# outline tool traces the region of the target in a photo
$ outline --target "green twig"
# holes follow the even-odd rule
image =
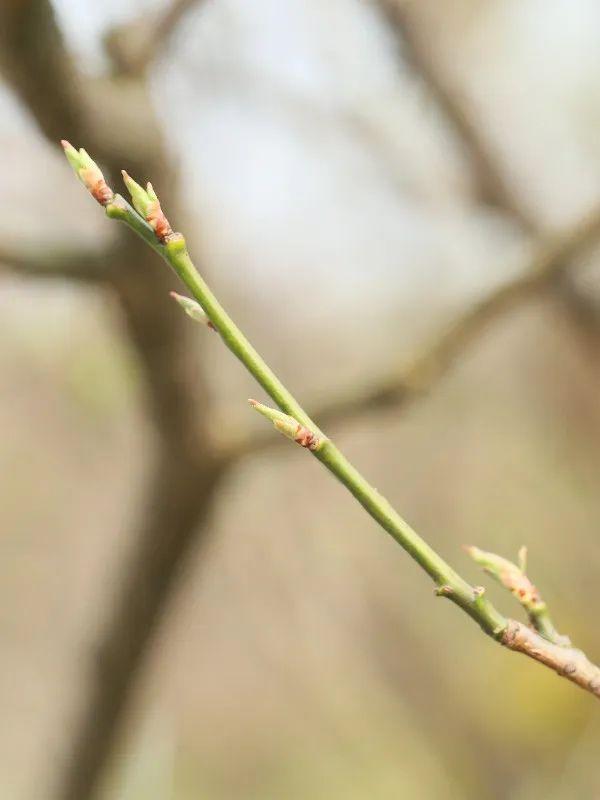
[[[450,598],[480,624],[484,631],[495,638],[500,638],[509,621],[487,600],[455,572],[408,524],[376,489],[370,485],[337,448],[320,430],[235,324],[195,268],[189,255],[184,237],[178,233],[169,233],[159,241],[152,227],[118,194],[105,206],[108,217],[124,222],[153,247],[178,275],[213,324],[225,343],[282,411],[319,440],[319,447],[312,449],[313,455],[343,483],[367,511],[423,568],[435,582],[441,595]],[[127,175],[126,180],[137,208],[147,214],[150,202],[157,202]]]
[[[68,158],[77,173],[97,200],[104,206],[108,217],[123,222],[148,243],[169,265],[184,283],[223,341],[281,410],[270,409],[254,401],[250,401],[257,410],[272,421],[277,429],[310,451],[353,495],[374,520],[397,541],[434,581],[437,594],[451,600],[477,622],[485,633],[512,649],[522,652],[552,668],[600,697],[600,671],[579,651],[551,644],[542,636],[503,616],[486,597],[483,588],[471,586],[435,551],[426,543],[346,458],[330,439],[326,437],[235,324],[195,268],[189,255],[184,237],[179,233],[174,233],[160,206],[159,201],[150,183],[145,190],[124,172],[124,179],[133,199],[135,210],[120,196],[104,190],[97,192],[98,176],[85,151],[76,151],[65,143]]]

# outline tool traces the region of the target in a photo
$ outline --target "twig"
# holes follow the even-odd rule
[[[434,550],[424,541],[345,457],[331,440],[327,438],[237,327],[194,267],[182,234],[173,232],[152,186],[148,184],[145,190],[125,174],[125,180],[132,196],[135,210],[118,194],[101,201],[108,217],[123,222],[160,255],[181,279],[212,323],[226,345],[282,411],[276,411],[251,401],[263,414],[271,419],[279,430],[309,451],[346,487],[374,520],[399,543],[433,580],[436,585],[436,594],[448,598],[476,621],[484,632],[509,648],[523,653],[553,669],[600,698],[600,671],[579,651],[553,644],[535,631],[529,631],[519,623],[503,616],[487,599],[483,588],[471,586]],[[74,161],[74,149],[70,154],[70,161]]]
[[[534,629],[550,642],[565,647],[571,646],[570,640],[566,637],[559,634],[553,623],[546,603],[542,599],[539,591],[527,575],[526,570],[527,549],[524,545],[519,551],[518,558],[518,565],[505,558],[489,552],[484,551],[474,546],[469,546],[464,549],[486,572],[507,588],[524,609],[531,625]]]
[[[543,226],[522,200],[502,164],[501,158],[490,143],[473,110],[459,88],[447,76],[432,53],[430,42],[426,32],[419,29],[414,9],[419,5],[409,0],[376,0],[399,42],[404,56],[416,76],[420,78],[441,111],[468,158],[480,200],[506,213],[525,233],[538,239],[543,235]],[[592,332],[597,336],[600,329],[600,316],[592,301],[587,297],[573,280],[568,279],[557,287],[559,296],[562,301],[572,323],[585,335]]]
[[[481,129],[476,118],[459,88],[453,84],[437,64],[429,42],[419,30],[411,7],[418,4],[399,0],[378,0],[379,5],[392,30],[396,34],[403,54],[414,73],[423,83],[442,112],[457,140],[463,147],[471,165],[479,199],[483,202],[496,207],[512,216],[527,233],[540,234],[540,224],[525,207],[499,165],[499,159]]]
[[[94,673],[83,706],[83,716],[69,740],[69,755],[55,795],[57,800],[82,800],[93,795],[119,728],[139,670],[173,590],[175,571],[183,566],[194,542],[206,537],[206,527],[217,483],[203,467],[203,459],[212,464],[212,439],[199,423],[208,414],[200,363],[185,339],[185,321],[165,310],[161,292],[167,290],[168,282],[154,269],[151,256],[141,242],[125,242],[115,254],[107,284],[122,307],[125,330],[139,356],[141,368],[148,386],[148,399],[158,443],[156,465],[143,513],[132,534],[136,554],[125,566],[118,582],[123,585],[99,635],[96,652],[113,655],[99,659],[106,667]],[[159,183],[164,184],[170,161],[161,139],[146,92],[139,92],[136,101],[144,104],[135,112],[147,127],[142,147],[134,131],[138,147],[134,148],[131,135],[122,127],[123,103],[131,110],[132,96],[125,82],[116,80],[109,85],[110,103],[98,94],[96,85],[76,70],[67,52],[49,0],[23,0],[17,3],[0,4],[0,62],[8,80],[48,139],[54,140],[64,134],[88,142],[113,175],[125,154],[137,171],[159,177]],[[152,568],[154,561],[143,557],[160,545],[165,525],[161,521],[171,508],[181,522],[174,525],[163,572]],[[329,411],[350,417],[366,411],[366,402],[335,402]],[[145,598],[147,613],[137,616],[128,600],[134,587],[140,598]],[[161,491],[163,476],[183,476],[181,486]],[[386,405],[385,391],[379,393],[382,408]]]
[[[98,252],[85,250],[66,251],[62,250],[51,251],[47,250],[37,250],[28,252],[22,247],[10,247],[0,244],[0,270],[7,270],[28,277],[71,280],[95,283],[100,283],[106,280],[113,262],[113,256],[112,249]]]
[[[591,662],[581,650],[572,647],[560,646],[549,641],[530,628],[515,620],[510,620],[501,640],[503,645],[516,652],[522,653],[538,661],[600,699],[600,668]]]
[[[526,573],[527,552],[525,547],[520,548],[518,565],[494,553],[485,552],[473,546],[465,548],[471,557],[506,588],[510,591],[525,610],[532,627],[528,627],[517,621],[511,620],[503,634],[501,641],[508,648],[525,654],[541,662],[552,669],[600,698],[600,668],[591,662],[582,651],[572,647],[568,637],[560,635],[553,624],[546,604],[542,599],[538,590]]]

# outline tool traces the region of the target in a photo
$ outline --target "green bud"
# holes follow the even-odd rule
[[[153,188],[151,183],[147,182],[146,190],[127,174],[123,169],[122,173],[125,184],[131,195],[133,206],[138,213],[153,229],[159,242],[165,245],[173,235],[173,231],[169,222],[162,210],[159,200]]]
[[[537,589],[526,574],[524,569],[526,561],[526,548],[521,548],[519,552],[519,565],[493,553],[487,552],[473,546],[469,546],[464,549],[487,573],[491,575],[510,591],[523,606],[530,611],[534,611],[544,606]]]
[[[187,315],[195,321],[199,322],[209,327],[214,327],[207,315],[196,301],[188,297],[179,294],[171,291],[170,296],[183,308]]]
[[[113,192],[107,184],[101,171],[98,166],[83,148],[76,150],[67,140],[62,140],[61,143],[68,161],[78,177],[92,195],[101,205],[106,206],[113,200],[114,196]]]
[[[151,202],[158,202],[158,198],[153,188],[152,184],[149,182],[147,183],[146,192]]]
[[[292,430],[295,432],[299,424],[295,419],[281,411],[270,407],[250,398],[248,402],[257,412],[274,423],[278,423],[287,429]]]
[[[522,573],[516,565],[504,558],[493,553],[484,551],[474,546],[467,546],[465,549],[472,559],[481,566],[490,574],[499,579],[502,574],[515,572],[517,575]]]
[[[249,404],[262,415],[271,421],[277,430],[285,436],[303,447],[307,448],[314,451],[318,449],[322,443],[320,439],[311,431],[289,415],[258,402],[250,398]]]
[[[61,140],[61,144],[63,148],[66,157],[74,171],[75,171],[77,175],[81,166],[81,153],[74,148],[69,142],[65,140]]]
[[[151,204],[155,201],[156,197],[152,198],[146,190],[132,178],[128,174],[125,170],[121,170],[124,182],[131,196],[133,206],[138,213],[145,219],[146,219],[151,209]]]

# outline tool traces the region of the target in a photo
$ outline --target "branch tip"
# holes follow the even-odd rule
[[[77,176],[97,202],[101,205],[105,207],[114,200],[114,193],[107,183],[101,171],[98,166],[89,155],[84,148],[76,149],[71,143],[66,140],[61,140],[61,145],[68,161]]]

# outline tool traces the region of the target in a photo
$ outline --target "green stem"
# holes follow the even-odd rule
[[[407,552],[429,575],[438,587],[437,593],[447,597],[472,617],[488,635],[500,640],[509,620],[498,612],[482,593],[471,586],[451,568],[449,564],[424,541],[345,457],[331,441],[326,439],[313,421],[262,358],[235,324],[195,268],[189,256],[184,238],[179,234],[174,234],[163,244],[158,244],[153,230],[122,197],[118,196],[105,209],[109,217],[123,221],[157,251],[174,270],[203,309],[226,344],[282,411],[291,416],[301,424],[322,437],[322,444],[313,454],[335,477],[345,485],[363,507]]]
[[[531,625],[545,638],[552,643],[563,646],[568,646],[570,642],[569,638],[560,634],[557,630],[551,618],[545,603],[533,608],[529,608],[527,612]]]

